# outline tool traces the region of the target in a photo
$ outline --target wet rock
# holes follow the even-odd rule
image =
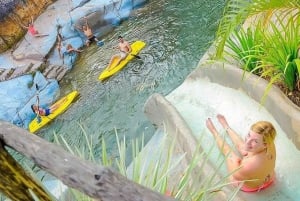
[[[12,10],[7,10],[9,13],[1,16],[0,23],[0,27],[5,27],[5,29],[0,29],[0,53],[5,51],[14,45],[23,37],[27,30],[23,29],[20,23],[27,24],[31,19],[31,17],[35,18],[43,12],[47,7],[49,5],[57,0],[40,0],[36,3],[38,1],[30,0],[26,0],[24,1],[0,1],[1,5],[5,8],[7,7],[4,3],[17,2]],[[5,14],[1,11],[0,9],[1,14]]]
[[[12,74],[15,69],[13,68],[9,69],[7,69],[2,73],[0,77],[0,81],[4,81],[9,79],[10,75]]]
[[[67,67],[58,65],[49,65],[45,70],[43,73],[44,76],[48,79],[57,79],[55,80],[60,81],[69,70]]]
[[[44,76],[48,79],[55,79],[59,82],[65,75],[69,70],[66,66],[50,65],[45,64],[41,62],[40,62],[33,64],[31,63],[23,67],[14,68],[6,69],[0,69],[0,81],[6,81],[23,75],[30,74],[34,73],[34,72],[38,71],[42,72]]]
[[[1,69],[0,72],[0,81],[6,81],[11,79],[16,78],[23,75],[30,74],[31,74],[37,71],[43,71],[44,67],[44,63],[42,62],[39,62],[35,63],[30,63],[21,67],[6,69]]]

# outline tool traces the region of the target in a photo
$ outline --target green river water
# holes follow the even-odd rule
[[[95,153],[99,155],[101,144],[100,139],[104,138],[107,144],[109,153],[113,156],[117,156],[117,148],[115,135],[116,131],[121,138],[124,134],[128,142],[132,139],[144,135],[147,142],[155,132],[155,128],[145,116],[143,110],[144,103],[151,94],[156,93],[166,95],[182,83],[187,75],[196,67],[201,57],[212,43],[224,5],[224,1],[220,0],[213,1],[203,0],[190,1],[186,0],[152,0],[141,8],[134,11],[131,17],[104,37],[105,44],[101,47],[94,45],[84,49],[71,72],[67,74],[60,84],[62,88],[61,95],[65,94],[74,89],[78,90],[81,96],[68,110],[48,126],[40,131],[39,135],[51,141],[53,140],[53,133],[64,137],[71,145],[80,146],[84,140],[82,127],[88,136],[92,137],[96,148]],[[111,48],[117,45],[117,35],[122,35],[127,41],[144,40],[147,44],[140,54],[141,60],[136,59],[131,62],[120,72],[103,83],[98,81],[98,75],[108,63],[110,58],[116,52]]]

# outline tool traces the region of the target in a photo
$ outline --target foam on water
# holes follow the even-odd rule
[[[275,141],[277,153],[276,168],[276,182],[272,187],[259,193],[252,194],[242,193],[243,197],[245,197],[249,200],[297,200],[300,196],[299,187],[300,189],[300,155],[299,151],[282,130],[274,118],[257,102],[247,96],[245,92],[236,90],[203,80],[188,80],[166,97],[176,108],[186,121],[192,130],[194,135],[198,137],[203,134],[201,142],[203,148],[207,152],[215,142],[212,136],[206,127],[205,120],[209,117],[211,117],[220,133],[224,133],[216,118],[217,113],[223,114],[226,117],[229,124],[232,128],[244,138],[252,124],[260,120],[266,120],[272,122],[277,131],[277,136]],[[215,162],[219,154],[219,151],[216,146],[210,159]],[[220,172],[226,172],[225,166]]]
[[[64,192],[66,192],[66,191],[68,187],[65,185],[60,181],[56,179],[51,179],[53,180],[44,181],[43,183],[48,191],[50,191],[53,196],[55,196],[55,198],[60,199]]]

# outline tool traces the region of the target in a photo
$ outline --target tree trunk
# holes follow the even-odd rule
[[[46,192],[32,177],[27,174],[24,170],[4,148],[2,143],[0,141],[0,179],[1,177],[0,186],[0,191],[7,197],[12,200],[24,200],[33,201],[35,200],[31,192],[33,192],[35,196],[41,200],[45,201],[49,201],[53,200]]]
[[[67,152],[57,145],[48,142],[43,139],[9,123],[0,121],[0,138],[4,143],[6,145],[23,154],[34,161],[34,163],[63,182],[67,186],[74,188],[88,195],[93,198],[99,199],[102,201],[171,201],[176,200],[162,195],[133,182],[109,168],[103,167],[80,159]]]

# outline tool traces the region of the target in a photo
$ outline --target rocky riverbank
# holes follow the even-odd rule
[[[123,21],[127,19],[133,10],[143,5],[148,0],[123,0],[117,1],[105,0],[100,2],[99,0],[74,0],[40,1],[28,0],[17,4],[13,10],[8,9],[4,12],[10,12],[0,24],[7,29],[6,32],[0,32],[0,39],[9,34],[4,40],[7,46],[12,46],[8,41],[13,38],[15,43],[21,36],[21,41],[17,43],[10,49],[4,52],[0,56],[0,89],[7,92],[0,95],[7,102],[0,102],[5,106],[0,111],[0,119],[7,121],[14,122],[18,118],[17,122],[23,122],[30,112],[30,103],[35,102],[36,98],[31,96],[33,91],[30,87],[40,81],[35,78],[35,72],[40,71],[47,82],[52,81],[60,81],[68,71],[72,69],[77,57],[77,53],[71,54],[65,53],[63,58],[60,57],[56,48],[57,38],[59,32],[62,37],[62,44],[65,48],[69,43],[75,48],[83,48],[86,37],[74,27],[84,25],[86,17],[96,37],[100,38],[111,31]],[[34,27],[41,33],[47,34],[47,36],[39,37],[35,37],[28,33],[24,34],[24,30],[20,28],[19,23],[22,21],[28,22],[32,15],[34,19]],[[42,104],[49,105],[55,99],[53,90],[48,89],[51,93],[52,98],[45,93],[46,98],[41,97]],[[12,98],[11,91],[18,91],[18,99]],[[28,89],[19,91],[18,87],[21,85],[28,86]],[[12,119],[6,117],[12,117],[15,115],[7,114],[8,109],[17,116]],[[33,75],[30,82],[27,77],[22,75]],[[9,86],[5,82],[9,80]],[[36,9],[34,13],[31,9]],[[11,90],[6,90],[8,86]],[[22,123],[24,127],[28,126]],[[39,3],[39,7],[35,5]],[[19,111],[23,111],[21,115]],[[50,5],[45,2],[51,3]]]
[[[11,48],[19,41],[23,38],[27,30],[22,27],[21,24],[26,24],[30,21],[32,16],[35,19],[42,13],[45,11],[48,6],[57,0],[26,0],[22,1],[16,0],[6,0],[0,2],[0,26],[5,28],[0,28],[0,54]]]

